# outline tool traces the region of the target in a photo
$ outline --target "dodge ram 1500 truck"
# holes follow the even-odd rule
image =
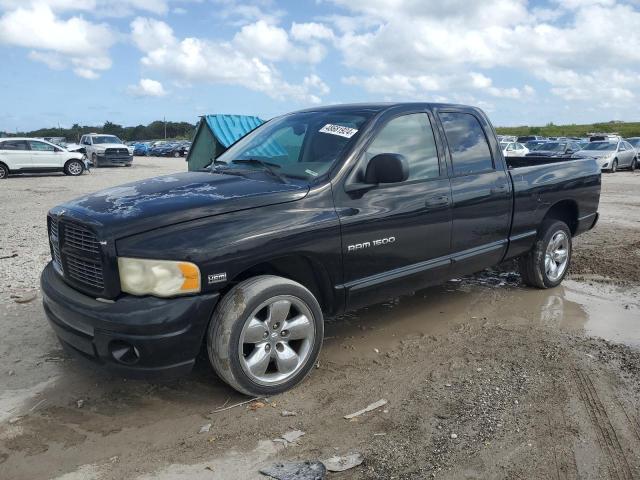
[[[189,372],[204,345],[215,372],[234,389],[261,397],[284,391],[299,383],[310,371],[321,350],[324,317],[381,301],[518,257],[523,283],[540,288],[553,288],[563,280],[571,259],[572,239],[596,224],[601,182],[600,169],[594,159],[504,158],[488,117],[477,108],[456,105],[409,103],[345,105],[302,110],[270,120],[232,145],[206,169],[152,178],[98,192],[53,208],[47,216],[52,259],[41,276],[44,310],[63,346],[94,363],[129,376],[171,377]]]

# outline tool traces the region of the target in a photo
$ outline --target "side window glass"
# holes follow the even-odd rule
[[[390,120],[377,135],[365,152],[365,157],[367,162],[376,155],[383,153],[401,154],[406,158],[409,165],[409,176],[408,181],[434,178],[440,177],[439,163],[434,135],[428,115],[424,113],[418,113],[401,116]]]
[[[466,113],[448,112],[439,114],[444,128],[452,158],[454,176],[467,175],[488,171],[494,169],[490,148],[483,130],[475,116]]]
[[[26,141],[16,140],[11,140],[9,141],[0,142],[0,150],[23,151],[28,150]]]
[[[29,144],[32,151],[54,152],[54,147],[51,145],[47,144],[43,142],[35,141],[29,141]]]

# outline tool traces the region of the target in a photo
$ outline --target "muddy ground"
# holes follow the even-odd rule
[[[557,289],[542,291],[522,287],[510,264],[327,321],[325,345],[317,367],[301,386],[288,393],[216,413],[216,409],[248,400],[218,381],[203,357],[189,378],[166,384],[127,381],[88,370],[65,356],[44,318],[36,280],[49,255],[44,225],[46,210],[63,200],[124,181],[184,169],[182,160],[141,158],[132,169],[102,169],[80,178],[36,175],[2,181],[0,191],[0,479],[261,479],[258,469],[278,461],[322,459],[359,451],[365,462],[350,471],[330,474],[329,479],[412,478],[485,479],[640,479],[640,173],[623,172],[603,176],[602,217],[597,229],[577,239],[570,279]],[[383,398],[388,404],[349,421],[342,417]],[[274,440],[294,429],[306,434],[290,445]],[[209,432],[198,433],[210,423]],[[285,410],[297,415],[282,416]]]

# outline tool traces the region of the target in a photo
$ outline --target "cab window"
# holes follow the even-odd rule
[[[391,153],[403,155],[407,160],[409,167],[409,176],[408,181],[435,178],[440,176],[439,163],[435,140],[429,117],[424,113],[416,113],[398,117],[389,121],[377,135],[365,152],[366,163],[376,155],[383,153]]]
[[[452,159],[454,176],[468,175],[490,171],[494,169],[492,157],[488,142],[481,125],[477,118],[472,114],[453,112],[444,112],[439,114],[446,136]]]

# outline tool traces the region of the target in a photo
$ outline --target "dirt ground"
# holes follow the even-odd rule
[[[217,412],[218,408],[248,400],[218,381],[203,357],[189,377],[166,385],[129,381],[89,370],[65,356],[45,319],[38,290],[38,275],[49,258],[44,217],[50,207],[80,194],[134,179],[185,169],[182,160],[144,158],[129,169],[100,169],[76,179],[52,174],[5,179],[0,188],[0,479],[35,479],[260,479],[259,469],[279,461],[305,461],[358,452],[365,458],[361,465],[342,473],[329,473],[329,479],[490,479],[638,479],[640,470],[640,173],[621,172],[603,176],[600,223],[596,229],[576,239],[571,277],[556,289],[543,291],[522,287],[510,264],[327,321],[326,338],[318,366],[301,386],[284,394]],[[343,416],[384,398],[388,404],[348,421]],[[292,444],[279,440],[282,435],[297,429],[306,433]]]

